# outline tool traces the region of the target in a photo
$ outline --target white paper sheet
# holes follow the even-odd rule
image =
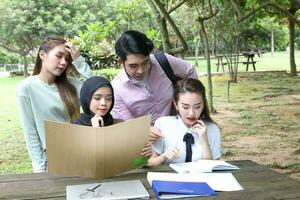
[[[147,191],[140,180],[132,180],[130,181],[125,181],[107,182],[87,184],[75,185],[70,185],[66,187],[67,200],[80,200],[84,199],[89,200],[108,200],[131,199],[149,199],[150,197]]]
[[[170,164],[170,167],[174,169],[176,172],[181,173],[192,173],[209,172],[221,170],[237,170],[240,168],[236,166],[228,163],[226,161],[220,160],[199,160],[195,162],[180,163]]]
[[[154,172],[148,172],[147,175],[147,179],[150,185],[151,185],[153,180],[177,181],[188,182],[206,182],[213,190],[218,191],[236,191],[243,190],[243,188],[232,174],[233,173],[208,173],[186,174],[170,173]]]

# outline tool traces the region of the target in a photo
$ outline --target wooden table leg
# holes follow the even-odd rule
[[[255,64],[253,58],[255,56],[251,57],[252,64],[253,66],[253,70],[256,71]]]
[[[249,62],[250,58],[250,56],[248,56],[247,59],[246,67],[246,71],[248,71]]]
[[[217,69],[217,73],[219,70],[220,58],[218,56]]]

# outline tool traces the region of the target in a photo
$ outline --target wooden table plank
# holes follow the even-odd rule
[[[108,181],[130,180],[137,179],[141,179],[149,193],[153,198],[153,193],[151,188],[146,179],[146,175],[147,171],[162,171],[167,172],[172,170],[167,166],[161,166],[153,168],[139,169],[113,177],[102,180],[76,177],[65,177],[58,175],[48,174],[44,173],[38,174],[6,175],[0,177],[0,199],[66,199],[66,185],[72,185]],[[233,172],[234,175],[245,190],[232,192],[218,192],[218,195],[214,197],[201,197],[201,199],[231,199],[235,200],[260,199],[300,199],[300,182],[292,179],[285,175],[258,164],[251,161],[235,161],[231,164],[238,165],[241,169]]]

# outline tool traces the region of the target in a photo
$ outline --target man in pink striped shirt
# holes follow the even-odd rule
[[[154,47],[152,41],[146,37],[146,35],[137,31],[130,30],[123,33],[117,42],[115,48],[119,64],[123,66],[121,72],[113,79],[112,83],[114,91],[115,104],[112,113],[114,118],[117,119],[126,120],[150,114],[152,115],[152,125],[158,117],[170,115],[170,110],[173,98],[173,84],[157,61],[154,56],[150,54]],[[165,54],[175,75],[181,78],[197,78],[196,70],[190,64],[183,60],[167,54]],[[159,134],[152,128],[152,132]]]

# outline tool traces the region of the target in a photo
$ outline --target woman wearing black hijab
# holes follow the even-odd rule
[[[84,113],[81,113],[80,118],[73,123],[80,125],[91,126],[96,127],[100,127],[112,125],[114,122],[112,115],[110,113],[114,105],[113,89],[109,81],[102,77],[98,76],[94,76],[86,80],[83,85],[80,92],[80,99],[82,108]]]

